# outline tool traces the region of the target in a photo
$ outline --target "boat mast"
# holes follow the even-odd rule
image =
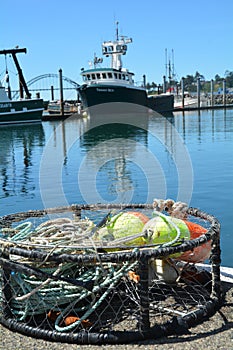
[[[103,54],[107,57],[111,56],[112,60],[111,64],[111,68],[119,70],[123,69],[122,68],[122,63],[121,56],[126,54],[127,49],[127,45],[128,43],[132,43],[132,38],[128,38],[124,36],[120,36],[120,39],[119,37],[118,26],[119,22],[116,22],[116,40],[114,41],[108,41],[103,43],[102,46],[102,50]]]
[[[167,47],[165,50],[165,72],[166,82],[168,78],[169,87],[171,88],[175,81],[176,75],[175,77],[174,60],[174,51],[172,48],[171,55],[169,53],[169,58],[168,56]]]
[[[16,49],[0,50],[0,55],[4,55],[11,54],[12,56],[18,72],[19,78],[19,84],[20,98],[22,98],[24,97],[23,90],[24,89],[27,98],[30,99],[31,97],[31,95],[29,91],[20,66],[18,60],[16,56],[17,53],[25,53],[27,52],[26,48],[21,48],[23,49]]]
[[[119,40],[118,27],[119,22],[117,20],[116,25],[116,41],[118,41]]]

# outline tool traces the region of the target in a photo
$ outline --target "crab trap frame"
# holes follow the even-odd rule
[[[71,206],[24,212],[0,217],[0,323],[9,329],[26,335],[51,341],[84,344],[126,343],[184,333],[191,327],[207,319],[219,309],[222,299],[220,276],[220,225],[216,218],[197,209],[187,207],[177,211],[177,203],[163,201],[163,205],[151,204],[71,205]],[[183,216],[206,227],[205,232],[197,238],[186,240],[179,239],[175,244],[130,244],[129,238],[124,244],[122,239],[108,243],[95,239],[97,233],[106,223],[112,213],[123,211],[138,211],[149,216],[153,215],[153,211],[158,209],[167,216]],[[211,273],[198,267],[197,263],[180,260],[180,255],[184,252],[193,252],[197,247],[201,247],[211,241],[210,261]]]

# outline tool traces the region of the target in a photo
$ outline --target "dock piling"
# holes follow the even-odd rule
[[[214,106],[214,82],[212,78],[211,81],[211,106]]]
[[[143,78],[143,86],[146,87],[146,75],[144,73]]]
[[[224,78],[223,83],[223,104],[225,108],[226,105],[226,81]]]
[[[63,117],[64,113],[64,108],[63,93],[63,88],[62,73],[62,69],[59,69],[59,73],[60,89],[60,115],[62,115]]]
[[[182,100],[182,108],[184,108],[184,104],[185,106],[184,101],[184,77],[182,77],[181,82],[181,86]]]
[[[198,77],[197,80],[197,103],[199,109],[200,107],[200,77]]]
[[[166,93],[166,76],[163,76],[163,93]]]
[[[54,87],[55,86],[51,85],[51,101],[54,101]]]

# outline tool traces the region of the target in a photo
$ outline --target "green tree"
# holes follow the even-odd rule
[[[217,74],[215,76],[215,82],[219,84],[220,83],[222,82],[223,78],[221,77]]]
[[[196,82],[199,77],[200,79],[200,81],[204,82],[205,81],[205,77],[197,71],[196,72],[194,78],[194,79]]]
[[[188,90],[186,91],[191,92],[195,90],[195,80],[193,75],[187,75],[184,80],[184,86],[185,90]]]
[[[155,82],[153,82],[151,83],[152,89],[156,89],[157,85]]]
[[[227,71],[225,72],[226,86],[229,88],[233,87],[233,74],[232,70],[231,72],[229,71]]]

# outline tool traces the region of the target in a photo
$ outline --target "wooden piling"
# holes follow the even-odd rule
[[[198,77],[197,80],[197,105],[199,109],[200,107],[200,77]]]
[[[164,74],[163,79],[163,93],[166,93],[166,77]]]
[[[143,85],[146,89],[146,75],[144,73],[143,78]]]
[[[223,104],[225,108],[226,105],[226,81],[224,78],[223,83]]]
[[[52,84],[51,89],[51,101],[54,101],[54,87]]]
[[[214,82],[212,78],[211,81],[211,106],[214,106]]]
[[[185,104],[184,101],[184,77],[182,77],[181,82],[181,87],[182,101],[182,107],[183,109]]]
[[[63,88],[62,73],[62,69],[59,69],[59,73],[60,89],[60,115],[63,116],[64,114],[64,108],[63,93]]]

